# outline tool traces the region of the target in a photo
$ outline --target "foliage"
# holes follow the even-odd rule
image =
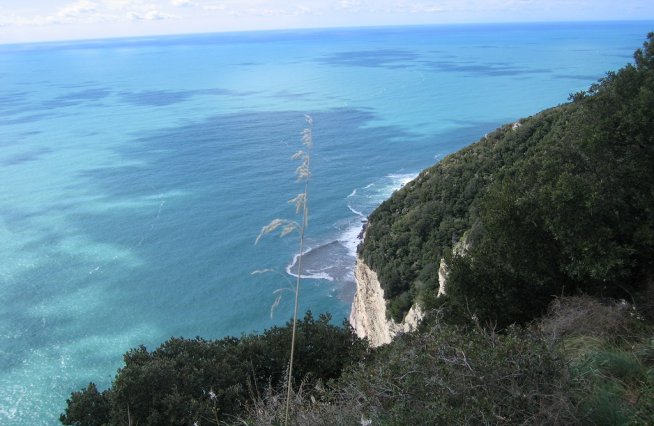
[[[60,420],[64,425],[87,426],[100,426],[104,424],[109,417],[110,409],[110,405],[107,391],[100,393],[94,383],[89,383],[86,389],[71,393],[71,397],[67,402],[68,406],[65,414],[60,415]]]
[[[328,387],[315,399],[296,397],[294,405],[294,424],[301,425],[323,424],[363,424],[386,425],[428,424],[459,425],[482,424],[573,424],[575,408],[568,392],[572,384],[561,359],[544,344],[536,335],[517,328],[505,334],[497,334],[482,328],[467,328],[438,324],[419,333],[402,336],[386,346],[378,349],[366,363],[353,367],[339,380]],[[250,424],[274,424],[280,413],[274,398],[268,397],[251,412]]]
[[[609,296],[628,297],[645,294],[654,273],[654,135],[654,32],[635,55],[635,63],[605,77],[588,90],[572,96],[573,102],[543,112],[511,126],[504,126],[475,144],[448,157],[397,192],[371,215],[361,256],[378,273],[393,317],[399,320],[416,299],[431,301],[438,288],[438,270],[442,258],[450,265],[447,291],[454,307],[503,326],[516,322],[523,323],[541,315],[553,296],[581,292]],[[455,244],[464,239],[466,249],[463,253],[454,251]]]
[[[651,357],[654,352],[654,347],[650,344],[639,353],[618,348],[614,348],[589,354],[581,365],[577,366],[575,371],[578,378],[583,383],[585,392],[579,395],[580,403],[579,415],[585,424],[602,425],[650,425],[654,416],[654,366],[651,361]]]
[[[374,350],[364,363],[354,364],[338,380],[325,384],[301,387],[292,400],[292,425],[332,425],[368,424],[381,425],[429,424],[467,425],[472,424],[550,424],[554,425],[617,424],[650,424],[654,414],[654,345],[651,339],[652,329],[629,304],[622,301],[601,300],[585,297],[558,298],[551,304],[546,317],[525,327],[513,326],[500,331],[471,322],[466,326],[451,325],[443,321],[444,310],[439,312],[417,332],[400,336],[388,345]],[[255,425],[279,424],[282,414],[283,392],[270,388],[248,408],[244,424]]]
[[[119,370],[111,388],[99,394],[94,384],[71,395],[62,422],[69,425],[112,424],[128,423],[146,425],[177,424],[214,424],[228,419],[241,411],[244,404],[260,393],[269,385],[275,386],[285,380],[284,372],[288,363],[292,326],[290,321],[285,327],[272,327],[259,335],[247,335],[240,338],[230,337],[218,340],[172,338],[150,353],[143,345],[130,351],[124,355],[125,366]],[[297,324],[297,349],[293,379],[298,382],[304,379],[310,383],[339,377],[344,367],[359,360],[365,354],[366,344],[356,337],[350,328],[339,327],[329,324],[330,317],[324,314],[315,320],[309,311]]]

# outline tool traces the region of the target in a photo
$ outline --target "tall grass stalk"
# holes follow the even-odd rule
[[[310,155],[313,143],[312,134],[313,121],[311,116],[305,115],[307,126],[302,133],[302,143],[305,148],[295,153],[292,158],[301,162],[296,171],[297,181],[303,183],[304,187],[302,192],[288,202],[296,205],[296,213],[301,213],[302,219],[300,223],[284,219],[274,219],[267,225],[263,227],[255,242],[259,241],[261,237],[280,228],[280,236],[284,236],[295,231],[299,232],[299,253],[297,257],[297,271],[294,292],[294,306],[292,322],[292,332],[290,353],[287,378],[287,392],[285,406],[284,424],[288,426],[290,404],[292,391],[292,380],[297,324],[300,286],[302,275],[302,261],[304,250],[304,241],[305,231],[308,225],[308,187],[310,176]],[[279,303],[279,295],[270,311]]]

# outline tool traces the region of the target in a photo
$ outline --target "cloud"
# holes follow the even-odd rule
[[[137,20],[141,20],[152,21],[177,18],[176,16],[153,9],[150,9],[145,11],[132,11],[128,12],[127,16],[131,21]]]
[[[97,6],[94,2],[87,0],[78,0],[77,2],[69,4],[65,6],[58,11],[55,16],[58,18],[63,20],[76,18],[93,13],[97,10]]]
[[[201,3],[197,0],[193,0],[192,5],[197,6],[206,11],[213,12],[236,17],[283,17],[312,15],[319,15],[325,9],[325,4],[330,2],[323,0],[316,0],[308,6],[306,1],[300,0],[271,1],[269,0],[228,0],[205,2]]]
[[[357,11],[361,9],[362,4],[362,0],[339,0],[339,5],[341,9],[348,9]]]
[[[78,23],[85,24],[115,22],[142,21],[154,21],[177,18],[177,16],[160,10],[157,5],[140,0],[77,0],[61,7],[53,13],[48,15],[36,15],[28,16],[13,14],[8,14],[0,17],[0,26],[41,26],[57,24],[74,24]],[[176,0],[182,2],[191,3],[187,0]]]
[[[143,1],[139,0],[102,0],[103,5],[107,8],[111,10],[123,10],[132,8],[136,8],[142,6]]]
[[[176,7],[182,7],[189,6],[193,5],[194,2],[191,0],[170,0],[170,4]]]

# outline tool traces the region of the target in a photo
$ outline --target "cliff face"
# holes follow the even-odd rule
[[[356,283],[356,291],[349,319],[350,323],[359,337],[368,339],[371,345],[375,347],[390,343],[394,336],[399,333],[412,331],[416,329],[425,314],[417,303],[412,306],[405,316],[402,322],[398,323],[386,316],[386,300],[377,274],[365,263],[361,257],[357,257],[354,274]],[[439,287],[437,297],[445,295],[447,287],[447,279],[449,272],[449,268],[444,259],[441,259],[438,274]],[[463,237],[454,247],[454,253],[458,255],[465,255],[469,248],[465,233]]]
[[[349,320],[359,337],[368,339],[371,346],[375,347],[390,343],[393,337],[399,333],[411,331],[415,329],[424,315],[419,306],[414,305],[407,314],[401,323],[397,323],[391,319],[387,319],[386,312],[386,300],[376,273],[367,266],[361,258],[357,258],[355,269],[356,291]]]

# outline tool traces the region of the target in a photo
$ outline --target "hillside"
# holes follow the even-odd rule
[[[365,241],[360,254],[365,262],[378,274],[392,318],[399,321],[416,301],[427,308],[442,302],[434,300],[439,286],[438,273],[442,258],[449,269],[447,293],[451,303],[476,313],[483,320],[507,324],[527,321],[541,314],[554,295],[586,293],[631,299],[636,293],[645,298],[654,277],[654,69],[654,47],[651,33],[644,49],[635,53],[635,63],[605,77],[587,91],[571,95],[571,102],[500,128],[428,169],[382,204],[370,217]]]

